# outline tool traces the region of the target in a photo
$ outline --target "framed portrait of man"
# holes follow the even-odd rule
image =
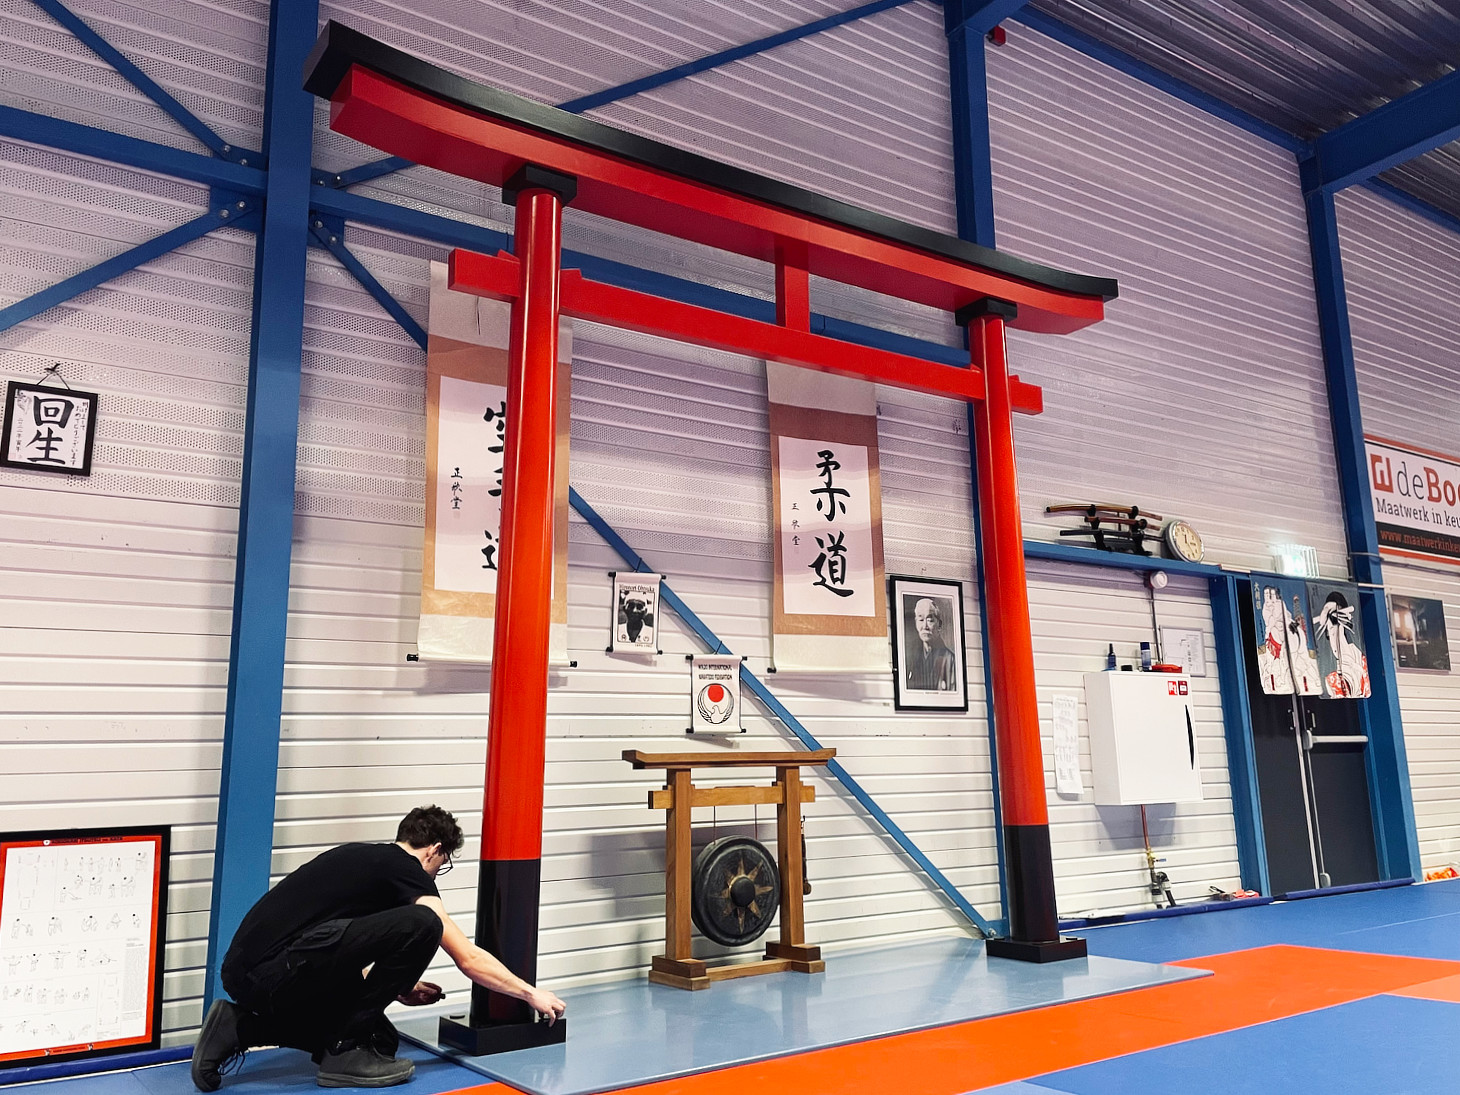
[[[962,582],[909,576],[889,577],[889,599],[894,681],[894,706],[896,710],[968,711]]]

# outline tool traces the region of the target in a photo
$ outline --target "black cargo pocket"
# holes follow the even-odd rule
[[[288,945],[284,951],[285,967],[289,972],[295,972],[319,961],[322,956],[337,945],[352,921],[348,919],[338,919],[324,922],[308,930]]]

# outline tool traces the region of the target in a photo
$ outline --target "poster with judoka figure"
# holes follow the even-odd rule
[[[1330,698],[1368,698],[1371,693],[1359,607],[1359,589],[1354,583],[1308,582],[1308,598],[1325,695]]]
[[[1322,675],[1309,624],[1307,589],[1302,582],[1265,576],[1254,576],[1252,585],[1258,646],[1256,652],[1261,686],[1265,694],[1318,696],[1324,694]]]

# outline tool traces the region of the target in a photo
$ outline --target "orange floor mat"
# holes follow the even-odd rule
[[[1414,985],[1403,989],[1393,990],[1392,994],[1442,1002],[1460,1003],[1460,975],[1454,975]]]
[[[635,1095],[738,1095],[747,1090],[886,1095],[953,1095],[1290,1016],[1372,996],[1460,978],[1460,962],[1390,956],[1280,945],[1191,960],[1175,964],[1214,971],[1211,977],[853,1044],[625,1089]]]

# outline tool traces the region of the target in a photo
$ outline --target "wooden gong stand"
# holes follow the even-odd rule
[[[666,810],[666,954],[653,956],[649,981],[690,990],[707,988],[713,981],[786,971],[813,973],[825,970],[819,947],[806,945],[804,935],[801,803],[814,801],[814,788],[801,783],[800,767],[825,765],[836,753],[834,748],[815,751],[722,754],[701,752],[658,754],[626,749],[621,756],[636,769],[665,768],[666,788],[648,793],[648,808]],[[692,878],[691,815],[694,807],[769,804],[777,806],[777,855],[781,886],[779,941],[767,942],[764,960],[713,967],[691,955],[691,884]],[[695,768],[721,769],[740,767],[774,767],[777,775],[773,784],[706,788],[693,786],[691,778]]]

